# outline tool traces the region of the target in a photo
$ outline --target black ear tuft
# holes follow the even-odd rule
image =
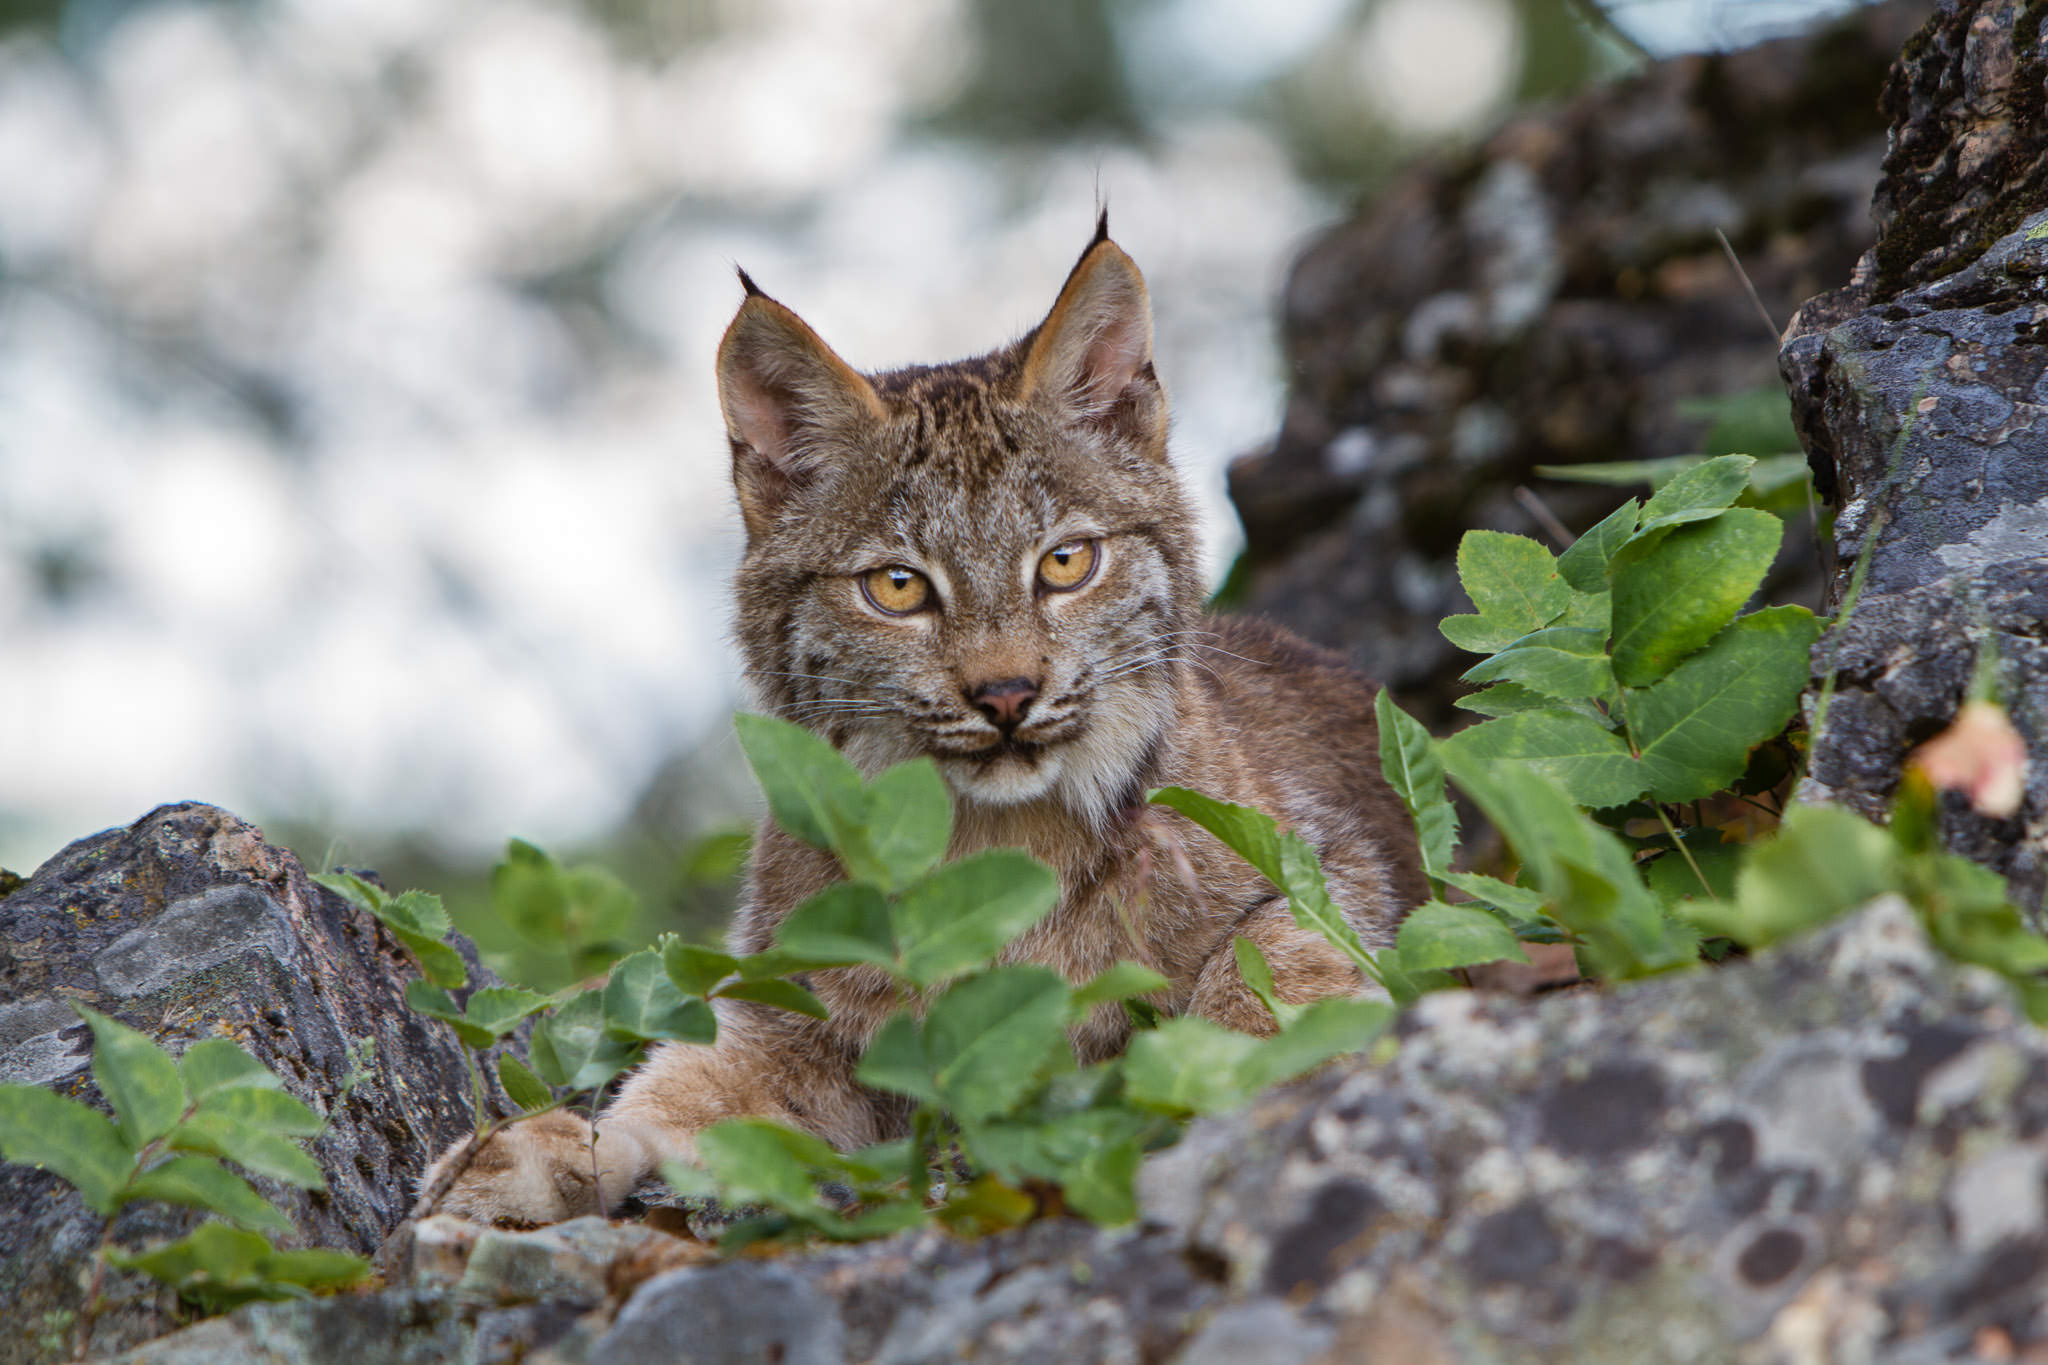
[[[743,267],[736,267],[738,276],[747,297],[766,297],[764,293],[747,273]]]
[[[1109,239],[1109,212],[1106,202],[1100,209],[1095,234],[1089,245],[1089,250]]]

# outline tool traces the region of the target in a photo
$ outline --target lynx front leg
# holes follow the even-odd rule
[[[1235,958],[1234,939],[1248,937],[1259,947],[1273,973],[1276,995],[1287,1003],[1303,1003],[1329,996],[1357,994],[1363,982],[1351,959],[1322,935],[1296,925],[1286,900],[1276,895],[1247,914],[1203,966],[1185,1011],[1254,1035],[1271,1035],[1278,1027],[1271,1014],[1243,980]]]
[[[744,1116],[766,1117],[814,1133],[844,1149],[888,1137],[889,1104],[853,1081],[854,1055],[810,1019],[737,1002],[720,1010],[720,1036],[716,1047],[663,1044],[623,1083],[618,1097],[596,1121],[597,1139],[593,1157],[590,1122],[559,1111],[512,1124],[483,1144],[436,1204],[435,1210],[490,1224],[544,1225],[596,1212],[614,1207],[665,1161],[694,1159],[694,1135],[714,1122]],[[444,1168],[461,1158],[466,1141],[445,1152],[428,1170],[422,1188],[432,1190]]]

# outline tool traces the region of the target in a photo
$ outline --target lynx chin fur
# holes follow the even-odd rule
[[[1301,929],[1262,876],[1181,816],[1143,804],[1146,789],[1171,783],[1265,810],[1312,842],[1364,942],[1380,947],[1426,889],[1410,820],[1380,773],[1372,686],[1334,657],[1264,623],[1203,617],[1193,514],[1167,457],[1168,401],[1153,368],[1148,293],[1135,263],[1108,237],[1106,214],[1043,324],[1018,342],[979,359],[868,376],[855,371],[790,310],[741,277],[747,294],[718,351],[718,381],[748,545],[737,576],[738,633],[758,708],[809,725],[867,772],[929,754],[952,789],[956,820],[950,857],[993,846],[1020,846],[1057,870],[1061,904],[1005,956],[1048,964],[1078,983],[1123,958],[1151,965],[1174,984],[1160,1007],[1262,1034],[1273,1024],[1235,968],[1233,936],[1250,936],[1270,961],[1282,998],[1297,1002],[1362,988],[1354,967],[1319,935]],[[596,1159],[608,1208],[669,1157],[689,1159],[696,1131],[724,1118],[758,1114],[810,1130],[846,1150],[900,1134],[906,1107],[855,1083],[857,1058],[894,1006],[886,978],[866,967],[812,974],[830,1021],[722,1000],[717,1046],[658,1048],[599,1119]],[[452,1184],[439,1207],[479,1220],[539,1225],[597,1210],[588,1124],[559,1111],[499,1132]],[[782,916],[841,875],[832,858],[763,823],[731,940],[736,954],[766,949]],[[1125,1013],[1105,1006],[1075,1032],[1084,1061],[1117,1053],[1128,1039]]]

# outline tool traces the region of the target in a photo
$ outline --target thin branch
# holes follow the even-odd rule
[[[1725,254],[1769,334],[1774,346],[1779,342],[1783,331],[1776,325],[1724,232],[1717,226],[1715,234]]]
[[[1557,543],[1561,549],[1569,549],[1576,538],[1535,491],[1524,485],[1518,485],[1514,491],[1514,495],[1520,504]]]

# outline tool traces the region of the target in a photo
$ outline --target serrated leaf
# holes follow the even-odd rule
[[[542,1020],[531,1035],[530,1054],[535,1072],[550,1085],[588,1091],[603,1085],[630,1066],[639,1053],[639,1045],[614,1038],[605,1028],[603,988],[593,988],[576,996]]]
[[[899,1013],[891,1017],[878,1032],[862,1057],[855,1076],[862,1085],[910,1097],[926,1104],[939,1105],[943,1100],[934,1083],[917,1021],[908,1014]]]
[[[138,1176],[120,1196],[123,1204],[138,1199],[153,1199],[214,1212],[243,1228],[288,1234],[293,1230],[289,1218],[255,1191],[246,1181],[226,1170],[210,1157],[188,1154],[176,1155]]]
[[[889,767],[867,786],[866,817],[843,857],[853,878],[874,883],[890,893],[898,892],[934,869],[945,854],[952,826],[951,801],[942,776],[929,758]]]
[[[858,772],[828,741],[797,725],[771,717],[743,714],[733,718],[738,738],[779,824],[790,834],[815,847],[839,851],[844,845],[846,832],[864,823],[869,803]]]
[[[422,890],[409,890],[389,901],[379,914],[388,923],[437,940],[446,936],[453,925],[439,896]]]
[[[774,978],[753,981],[741,980],[720,987],[716,993],[719,998],[745,1000],[821,1020],[828,1018],[829,1012],[824,1004],[810,991],[792,981]]]
[[[311,880],[333,892],[356,907],[381,918],[381,910],[389,898],[387,893],[381,888],[354,873],[340,871],[312,875]]]
[[[1611,593],[1605,590],[1591,593],[1574,590],[1564,613],[1554,623],[1556,627],[1597,630],[1604,640],[1611,628]]]
[[[1557,558],[1558,571],[1569,586],[1581,594],[1601,594],[1607,591],[1606,571],[1614,553],[1635,533],[1639,514],[1637,499],[1630,498],[1579,537]]]
[[[1396,705],[1384,687],[1374,699],[1382,773],[1404,803],[1416,825],[1425,872],[1438,877],[1450,864],[1457,837],[1456,815],[1445,794],[1444,773],[1433,740],[1426,729]]]
[[[697,1158],[717,1180],[724,1198],[734,1203],[759,1203],[808,1219],[822,1212],[813,1176],[766,1120],[738,1119],[714,1124],[695,1135]]]
[[[1053,1051],[1066,1049],[1066,1023],[1071,989],[1062,977],[1046,968],[1026,965],[995,968],[954,985],[929,1007],[923,1027],[924,1049],[935,1084],[949,1110],[963,1122],[983,1121],[1008,1112],[1036,1089]]]
[[[1469,873],[1450,873],[1444,879],[1446,885],[1462,890],[1474,898],[1474,903],[1497,914],[1518,940],[1546,943],[1565,941],[1561,929],[1547,911],[1547,902],[1540,892],[1481,874]]]
[[[508,1051],[500,1053],[497,1062],[497,1072],[500,1082],[509,1098],[523,1111],[530,1113],[550,1107],[553,1102],[552,1090],[531,1070]]]
[[[448,1024],[465,1046],[480,1050],[490,1047],[496,1040],[495,1035],[469,1021],[447,991],[430,981],[413,980],[407,982],[404,994],[408,1006],[421,1015]]]
[[[200,1153],[228,1159],[254,1173],[308,1190],[323,1189],[325,1184],[321,1166],[294,1142],[239,1119],[211,1111],[193,1114],[173,1129],[166,1142],[174,1150]]]
[[[1281,1000],[1278,996],[1270,966],[1256,942],[1248,937],[1238,936],[1233,941],[1234,956],[1241,978],[1272,1016],[1278,1026],[1285,1027],[1301,1013],[1302,1006]]]
[[[1467,531],[1459,544],[1457,564],[1460,581],[1482,619],[1519,637],[1546,626],[1567,608],[1570,589],[1558,573],[1555,559],[1539,542],[1524,536],[1484,530]]]
[[[325,1120],[308,1105],[283,1090],[251,1087],[233,1087],[214,1091],[198,1103],[195,1113],[221,1116],[270,1132],[289,1136],[312,1137],[325,1130]]]
[[[459,953],[451,946],[435,938],[400,926],[386,926],[412,952],[425,978],[433,984],[450,989],[459,989],[467,984],[467,968]]]
[[[720,982],[737,971],[739,964],[736,958],[726,953],[672,939],[662,949],[663,963],[671,981],[682,993],[689,996],[704,997]]]
[[[1616,554],[1610,574],[1613,585],[1613,665],[1616,678],[1626,686],[1641,687],[1657,681],[1726,626],[1760,584],[1775,555],[1783,533],[1782,523],[1770,513],[1735,507],[1709,520],[1675,527],[1660,535],[1639,536]]]
[[[1615,695],[1616,685],[1606,652],[1606,632],[1590,627],[1554,627],[1535,631],[1463,673],[1462,680],[1471,683],[1512,681],[1554,699],[1605,699]]]
[[[96,1083],[113,1108],[122,1139],[135,1151],[171,1131],[189,1102],[175,1061],[147,1036],[74,1000],[71,1006],[90,1024],[95,1040],[92,1068]]]
[[[1136,1104],[1171,1114],[1194,1115],[1213,1113],[1242,1104],[1250,1097],[1242,1072],[1261,1044],[1260,1040],[1199,1017],[1185,1016],[1163,1020],[1157,1028],[1133,1036],[1123,1063],[1127,1099]]]
[[[1658,489],[1643,508],[1637,534],[1661,527],[1711,517],[1730,506],[1747,487],[1756,461],[1749,456],[1731,454],[1710,459],[1683,470]]]
[[[278,1251],[264,1237],[219,1223],[203,1223],[185,1238],[136,1254],[109,1247],[108,1260],[117,1267],[141,1271],[211,1311],[219,1312],[253,1300],[281,1300],[306,1296],[309,1292],[344,1288],[361,1282],[370,1275],[370,1261],[358,1255],[325,1249]]]
[[[615,1038],[630,1043],[670,1039],[706,1045],[716,1039],[716,1019],[704,1000],[684,994],[669,977],[662,954],[649,949],[632,954],[615,964],[601,996],[606,1030]]]
[[[1465,651],[1490,655],[1506,647],[1525,633],[1476,614],[1458,614],[1441,619],[1438,630],[1452,644]]]
[[[1268,878],[1287,899],[1297,925],[1320,933],[1349,956],[1368,979],[1385,983],[1385,978],[1354,929],[1331,900],[1316,852],[1293,831],[1281,832],[1271,817],[1245,806],[1219,801],[1184,788],[1166,787],[1148,793],[1148,801],[1165,805],[1199,824]]]
[[[111,1120],[86,1105],[39,1086],[0,1083],[0,1152],[11,1162],[47,1169],[73,1185],[90,1208],[104,1216],[113,1213],[115,1194],[133,1169],[134,1156]]]
[[[1383,1001],[1328,996],[1309,1003],[1287,1027],[1273,1037],[1265,1040],[1240,1066],[1240,1082],[1249,1094],[1304,1074],[1334,1058],[1359,1051],[1385,1031],[1395,1015],[1394,1007]]]
[[[1498,919],[1482,910],[1430,901],[1410,912],[1397,931],[1397,946],[1403,968],[1410,971],[1447,970],[1500,960],[1528,961],[1513,934]]]
[[[1736,621],[1657,684],[1628,698],[1629,726],[1638,746],[1650,796],[1661,802],[1698,800],[1733,785],[1745,771],[1751,749],[1780,732],[1791,717],[1810,674],[1809,653],[1821,630],[1818,621],[1802,606],[1781,606],[1758,611]]]
[[[775,944],[794,957],[817,965],[837,965],[864,962],[893,967],[896,956],[888,901],[876,887],[860,882],[840,882],[828,887],[797,906],[775,930]]]
[[[1079,1018],[1102,1004],[1119,1002],[1169,990],[1172,984],[1158,972],[1135,962],[1124,960],[1117,962],[1074,990],[1072,998],[1074,1017]]]
[[[1058,902],[1059,884],[1052,870],[1019,850],[993,848],[941,866],[906,890],[896,901],[892,914],[894,937],[901,954],[900,972],[913,983],[924,987],[983,964],[1050,912]]]
[[[1487,687],[1483,691],[1453,700],[1454,706],[1489,717],[1512,715],[1528,711],[1555,711],[1560,709],[1583,715],[1606,728],[1613,728],[1615,723],[1596,709],[1591,702],[1583,699],[1565,700],[1549,697],[1515,683],[1503,682]]]
[[[534,991],[510,987],[491,987],[478,990],[470,996],[465,1006],[464,1015],[470,1023],[488,1032],[494,1037],[501,1037],[515,1028],[527,1017],[549,1007],[552,1002],[551,997]],[[653,965],[656,972],[660,973],[660,964],[656,960]]]
[[[188,1098],[195,1102],[220,1089],[242,1086],[270,1089],[280,1089],[283,1083],[259,1061],[235,1043],[225,1038],[212,1038],[194,1042],[179,1058],[177,1064]]]
[[[1528,711],[1485,722],[1447,738],[1440,747],[1447,763],[1457,758],[1475,765],[1516,764],[1534,770],[1559,785],[1570,803],[1597,809],[1627,803],[1643,793],[1649,778],[1621,738],[1593,719],[1576,713],[1559,711]]]

